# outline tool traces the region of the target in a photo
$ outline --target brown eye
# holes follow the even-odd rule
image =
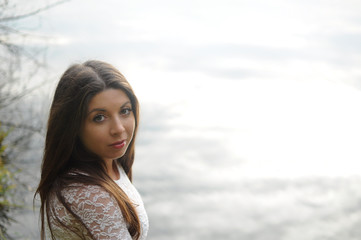
[[[126,115],[130,115],[130,114],[132,111],[132,109],[130,108],[125,108],[121,110],[121,114]]]
[[[93,119],[93,121],[98,123],[104,121],[105,120],[105,116],[101,114],[96,115]]]

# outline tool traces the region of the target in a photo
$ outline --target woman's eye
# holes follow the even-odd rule
[[[103,115],[96,115],[93,119],[94,122],[101,122],[105,120],[105,116]]]
[[[131,113],[132,109],[130,108],[125,108],[121,110],[121,114],[125,115],[129,115]]]

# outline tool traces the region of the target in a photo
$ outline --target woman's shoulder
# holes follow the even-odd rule
[[[61,203],[59,199],[55,197],[51,203],[50,212],[50,223],[56,233],[60,236],[59,239],[63,239],[62,235],[65,236],[70,228],[71,240],[74,236],[73,232],[77,233],[75,237],[78,236],[79,231],[87,236],[89,231],[94,235],[98,236],[99,235],[104,234],[101,227],[106,225],[113,226],[116,224],[125,224],[121,212],[115,199],[102,187],[98,185],[79,183],[73,183],[61,190],[61,196],[65,203]],[[114,219],[118,219],[118,222],[112,221]]]

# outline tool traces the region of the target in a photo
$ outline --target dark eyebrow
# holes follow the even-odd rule
[[[93,112],[98,112],[96,111],[102,112],[106,112],[106,110],[101,108],[97,108],[93,109],[86,114],[89,115]]]
[[[121,107],[122,109],[125,105],[130,104],[132,103],[129,101],[125,102]]]
[[[102,108],[95,108],[93,109],[86,114],[89,115],[93,112],[98,112],[96,111],[102,112],[106,112],[106,109]],[[132,103],[129,101],[125,102],[120,108],[123,108],[125,105],[130,104]]]

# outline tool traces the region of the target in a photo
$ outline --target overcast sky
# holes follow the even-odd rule
[[[32,21],[37,23],[37,32],[51,37],[48,50],[48,61],[51,69],[49,78],[57,79],[69,64],[94,58],[110,62],[120,69],[132,84],[141,101],[147,122],[166,122],[172,126],[169,134],[188,134],[187,137],[202,137],[218,142],[218,146],[242,163],[239,170],[248,175],[279,175],[301,176],[310,174],[339,175],[358,173],[360,154],[361,133],[359,108],[361,101],[361,69],[361,18],[359,13],[361,2],[357,1],[202,1],[126,1],[106,0],[101,2],[92,0],[72,0],[43,13]],[[162,115],[150,115],[156,111],[165,113]],[[326,170],[324,164],[330,165]]]

